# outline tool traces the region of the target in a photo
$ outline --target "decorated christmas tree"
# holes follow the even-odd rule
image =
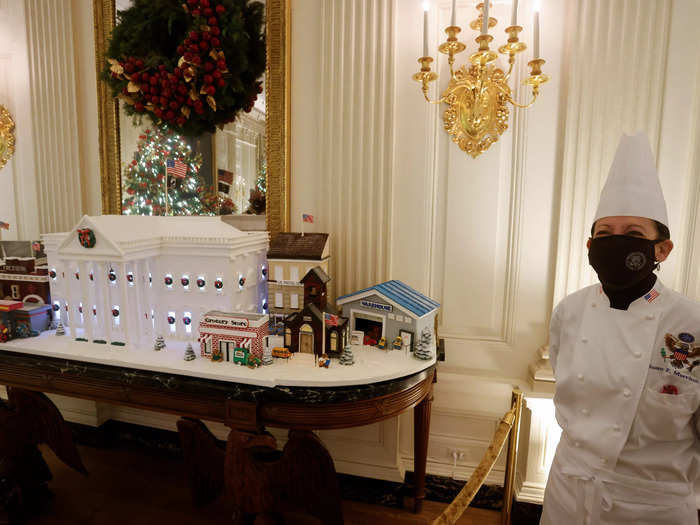
[[[355,362],[353,353],[351,345],[346,345],[339,359],[340,365],[353,365]]]
[[[234,213],[233,203],[227,198],[218,194],[213,187],[205,187],[203,178],[198,174],[203,161],[200,154],[195,154],[185,140],[167,127],[147,129],[140,136],[131,163],[126,166],[123,175],[123,197],[122,210],[124,215],[215,215],[221,213]]]
[[[191,343],[188,342],[184,356],[184,360],[187,361],[191,361],[195,359],[196,359],[196,354],[195,354]]]
[[[433,358],[433,353],[431,349],[432,343],[432,335],[429,329],[425,328],[421,333],[421,337],[416,346],[414,353],[414,357],[423,360],[429,360]]]
[[[154,347],[154,351],[159,351],[165,348],[166,346],[163,335],[158,335],[155,342]]]

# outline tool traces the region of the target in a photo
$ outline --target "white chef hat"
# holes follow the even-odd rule
[[[668,220],[666,204],[660,184],[652,152],[646,134],[640,133],[632,136],[623,135],[618,146],[606,183],[602,190],[594,221],[604,217],[615,216],[631,216],[644,217],[658,221],[668,227]]]

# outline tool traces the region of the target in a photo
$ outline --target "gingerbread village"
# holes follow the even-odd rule
[[[117,351],[121,348],[155,351],[184,347],[180,358],[190,362],[197,358],[254,368],[295,359],[294,355],[311,355],[320,369],[354,364],[359,351],[379,350],[425,361],[435,359],[435,319],[440,304],[395,279],[341,296],[333,303],[328,297],[330,250],[328,233],[278,233],[270,240],[267,232],[242,232],[217,217],[186,217],[116,216],[84,216],[70,233],[44,234],[42,243],[20,243],[6,248],[0,270],[0,341],[31,336],[58,337],[80,343],[100,344]]]

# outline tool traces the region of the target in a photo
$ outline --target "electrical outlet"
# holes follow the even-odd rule
[[[464,451],[461,449],[449,449],[448,452],[449,457],[454,460],[454,463],[458,461],[463,460],[464,456]]]

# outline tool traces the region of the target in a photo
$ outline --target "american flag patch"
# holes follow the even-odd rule
[[[644,294],[644,298],[647,302],[651,302],[655,300],[660,294],[654,289],[653,288],[650,292],[645,295]]]

